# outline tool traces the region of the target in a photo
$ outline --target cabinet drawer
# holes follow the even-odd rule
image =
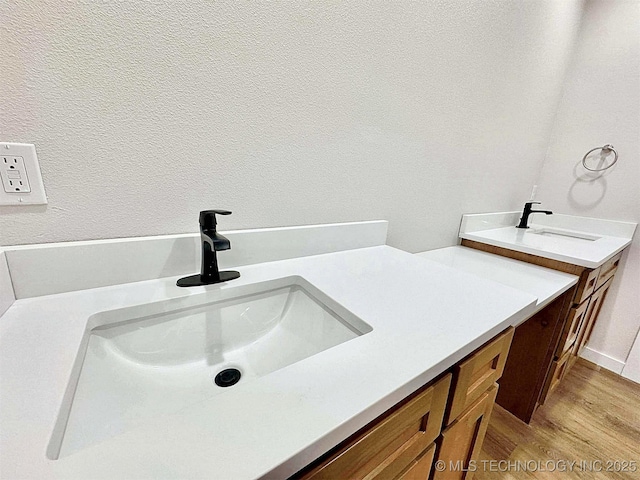
[[[450,480],[470,478],[474,475],[466,471],[472,461],[477,461],[482,445],[499,385],[495,384],[480,394],[478,399],[449,426],[442,432],[442,440],[438,457],[438,461],[445,461],[446,470],[434,472],[433,480]],[[463,468],[451,470],[451,465],[458,465]]]
[[[589,299],[586,299],[583,303],[576,307],[571,308],[557,347],[555,355],[558,358],[562,357],[565,352],[571,350],[575,343],[587,312],[588,311]]]
[[[511,327],[486,345],[482,347],[468,358],[456,366],[452,391],[451,405],[447,419],[447,425],[457,418],[464,410],[488,390],[502,375],[508,355],[511,342],[515,330]]]
[[[543,405],[551,393],[557,388],[565,374],[569,366],[568,362],[571,356],[571,351],[567,351],[559,360],[554,361],[545,381],[545,385],[541,394],[540,404]]]
[[[423,454],[428,454],[427,450],[435,444],[425,444],[427,436],[423,435],[413,435],[410,440],[405,443],[385,459],[363,478],[366,480],[392,480],[397,478],[407,467],[412,468],[412,464],[417,464],[417,460],[422,458]],[[416,473],[422,469],[419,466]]]
[[[622,255],[622,251],[610,259],[605,262],[600,268],[598,277],[596,283],[595,290],[599,289],[605,282],[615,275],[620,262]]]
[[[400,406],[394,407],[378,421],[362,430],[320,459],[311,468],[292,477],[306,479],[335,479],[339,478],[377,480],[395,478],[399,475],[427,450],[439,434],[446,405],[452,375],[448,374],[434,384],[415,394]]]
[[[578,305],[581,304],[594,292],[598,278],[601,267],[599,267],[593,270],[586,270],[581,276],[578,284],[573,303]]]

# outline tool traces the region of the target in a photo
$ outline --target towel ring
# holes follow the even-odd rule
[[[582,160],[582,163],[585,169],[594,172],[598,172],[603,171],[613,166],[617,162],[618,158],[618,153],[611,144],[607,144],[602,147],[597,147],[590,150],[585,154]],[[597,169],[593,169],[587,166],[586,161],[588,155],[597,150],[601,150],[604,152],[614,152],[614,159],[612,163],[603,168]]]

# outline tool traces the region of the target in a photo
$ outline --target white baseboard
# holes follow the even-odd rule
[[[621,361],[602,353],[592,349],[587,346],[583,350],[580,356],[585,359],[598,365],[619,375],[621,374],[624,367],[625,363]]]
[[[636,383],[640,384],[640,372],[637,368],[633,369],[626,366],[622,373],[623,377]]]
[[[640,330],[636,336],[635,341],[627,358],[624,369],[622,373],[622,376],[637,383],[640,383]]]

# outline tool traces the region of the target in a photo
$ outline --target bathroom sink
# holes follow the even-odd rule
[[[371,327],[301,277],[288,277],[262,283],[235,287],[149,304],[98,313],[90,318],[84,339],[51,442],[48,453],[50,459],[65,456],[161,415],[171,413],[241,385],[371,331]]]
[[[552,237],[556,237],[568,239],[574,239],[586,241],[594,241],[600,239],[601,237],[582,232],[552,228],[548,227],[542,228],[532,228],[529,232],[533,234]]]

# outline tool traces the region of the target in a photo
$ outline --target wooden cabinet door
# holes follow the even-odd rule
[[[569,361],[572,353],[568,350],[561,358],[553,362],[543,389],[539,402],[540,405],[543,405],[552,392],[557,388],[570,366]]]
[[[589,299],[587,299],[580,305],[576,307],[572,307],[567,318],[567,320],[556,351],[556,356],[558,359],[562,357],[564,353],[572,349],[576,341],[584,320],[588,311]]]
[[[468,471],[470,463],[477,461],[493,407],[498,388],[496,383],[490,388],[484,394],[447,428],[442,432],[442,442],[437,460],[445,462],[445,468],[441,471],[435,470],[433,480],[446,480],[469,479],[473,476],[472,472]]]
[[[574,355],[579,356],[582,350],[587,343],[593,330],[597,317],[600,312],[605,296],[612,283],[613,278],[610,278],[607,282],[592,295],[590,300],[588,309],[581,328],[578,334],[578,338],[575,343],[573,351]]]

